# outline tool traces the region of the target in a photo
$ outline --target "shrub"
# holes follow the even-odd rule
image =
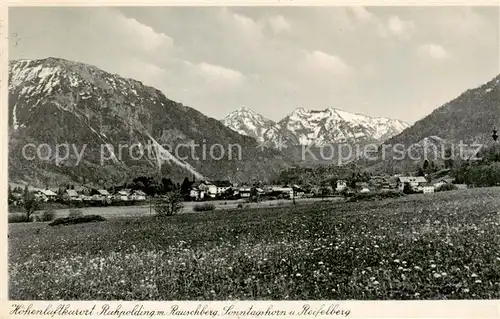
[[[168,193],[163,197],[159,199],[157,203],[153,206],[158,216],[171,216],[180,212],[183,208],[182,201],[182,194],[178,191],[173,191]]]
[[[25,219],[26,221],[30,221],[32,220],[32,216],[38,208],[39,207],[39,203],[37,199],[31,194],[27,194],[25,197],[23,204],[25,211]]]
[[[457,187],[453,184],[445,184],[443,185],[438,188],[437,187],[437,191],[448,191],[457,190]]]
[[[106,219],[99,215],[85,215],[87,216],[67,217],[62,218],[58,218],[47,225],[51,226],[62,225],[67,225],[85,223],[93,222],[106,221]]]
[[[21,223],[28,222],[31,220],[28,220],[26,215],[24,214],[9,214],[8,217],[8,223]]]
[[[44,211],[40,217],[40,221],[45,222],[49,222],[53,220],[55,216],[56,215],[54,210],[51,208],[50,208],[45,211]]]
[[[211,203],[205,203],[201,204],[196,204],[193,209],[193,210],[197,212],[206,211],[210,211],[215,210],[215,205]]]
[[[403,196],[405,196],[405,194],[400,192],[394,191],[385,191],[383,192],[362,193],[358,193],[348,198],[348,202],[366,201],[370,201],[379,200],[390,198],[397,198]]]
[[[404,185],[403,192],[405,194],[411,194],[415,193],[414,189],[412,187],[409,183],[405,183]]]
[[[243,208],[243,204],[240,202],[239,204],[238,202],[237,208],[242,209]]]
[[[82,217],[83,216],[83,212],[80,210],[76,208],[70,208],[68,217],[74,218],[78,217]]]

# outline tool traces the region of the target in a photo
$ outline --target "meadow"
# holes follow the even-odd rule
[[[310,202],[287,207],[249,208],[185,214],[164,218],[151,216],[116,218],[97,223],[50,227],[45,223],[9,224],[9,298],[19,300],[254,300],[355,299],[359,300],[456,299],[500,299],[500,187],[454,191],[365,202]]]

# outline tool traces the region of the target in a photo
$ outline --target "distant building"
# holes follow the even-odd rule
[[[334,189],[338,192],[340,192],[347,188],[347,181],[345,180],[338,180],[336,184],[336,189]]]
[[[206,181],[201,181],[197,187],[199,191],[205,192],[203,193],[213,198],[216,197],[217,193],[217,186],[210,182]]]
[[[416,190],[425,194],[432,193],[436,192],[435,191],[435,186],[430,183],[426,183],[428,182],[424,183],[420,183],[419,186],[416,187]]]
[[[46,189],[47,190],[42,190],[41,192],[45,195],[48,201],[52,201],[56,200],[57,196],[57,192],[56,194],[54,191]]]
[[[400,191],[404,191],[404,186],[407,182],[412,188],[417,189],[420,185],[421,184],[426,184],[427,182],[426,178],[422,176],[414,177],[404,176],[400,176],[398,177],[397,178],[397,187]]]
[[[122,189],[115,194],[114,199],[120,201],[129,201],[130,189]]]
[[[94,195],[91,196],[92,200],[97,201],[103,201],[110,200],[112,197],[110,193],[107,190],[103,189],[99,189],[94,192]]]
[[[212,184],[215,185],[216,189],[216,194],[218,195],[222,194],[232,187],[233,186],[231,182],[227,181],[213,181]]]
[[[88,195],[90,194],[90,190],[89,188],[85,186],[76,185],[75,184],[74,189],[78,194],[83,195]]]
[[[145,201],[146,199],[146,193],[145,193],[141,190],[134,190],[130,196],[130,199],[134,201]]]
[[[73,189],[67,189],[64,194],[63,197],[65,200],[74,201],[80,201],[82,200],[77,192]]]
[[[435,191],[435,187],[431,185],[425,185],[427,186],[422,186],[422,190],[424,194],[430,193],[434,193]]]
[[[293,188],[287,185],[283,186],[272,187],[272,191],[277,193],[278,192],[282,194],[282,195],[286,197],[293,198],[294,194],[293,193]]]
[[[251,187],[248,187],[244,186],[246,187],[241,187],[239,190],[239,194],[241,198],[249,198],[251,193]]]
[[[107,190],[103,189],[100,189],[96,191],[100,194],[98,195],[100,195],[107,198],[111,197],[111,195]]]
[[[35,189],[37,190],[34,190],[34,195],[37,200],[46,202],[48,199],[46,195],[45,194],[44,190],[39,189]]]
[[[292,197],[300,198],[304,197],[306,192],[305,191],[303,188],[297,185],[292,185]]]

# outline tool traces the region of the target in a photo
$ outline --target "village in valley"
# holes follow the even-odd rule
[[[467,185],[454,183],[454,178],[447,175],[435,179],[430,176],[379,175],[360,178],[355,176],[349,179],[330,179],[328,183],[323,182],[319,185],[308,183],[297,184],[293,183],[266,183],[262,182],[248,183],[233,183],[228,180],[198,180],[185,178],[182,184],[174,184],[169,181],[169,187],[152,187],[143,183],[133,183],[125,187],[98,188],[98,187],[75,185],[66,185],[59,187],[38,188],[26,186],[9,186],[9,207],[15,212],[17,208],[22,208],[24,199],[31,195],[46,208],[53,203],[57,203],[74,207],[101,206],[145,205],[148,201],[161,199],[167,193],[173,190],[179,191],[183,201],[190,202],[218,201],[223,200],[227,205],[227,201],[245,202],[278,201],[284,205],[283,199],[293,201],[310,198],[317,198],[321,199],[351,197],[357,194],[399,193],[404,194],[417,193],[428,194],[440,191],[456,189],[467,189]]]

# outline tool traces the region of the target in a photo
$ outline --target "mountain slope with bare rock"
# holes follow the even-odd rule
[[[38,60],[18,60],[9,62],[9,177],[11,181],[52,184],[64,181],[110,185],[142,175],[158,175],[180,180],[186,176],[198,178],[226,178],[236,181],[254,178],[261,179],[271,176],[286,164],[280,153],[267,149],[258,149],[255,139],[241,135],[225,126],[217,120],[208,117],[194,109],[168,99],[163,93],[138,81],[111,74],[91,65],[54,58]],[[66,144],[70,145],[70,156],[55,163],[55,150]],[[39,147],[41,156],[36,156],[35,147]],[[27,159],[23,154],[23,149],[29,154]],[[49,147],[53,154],[46,154]],[[83,154],[79,162],[79,153]],[[141,147],[144,155],[140,156]]]

